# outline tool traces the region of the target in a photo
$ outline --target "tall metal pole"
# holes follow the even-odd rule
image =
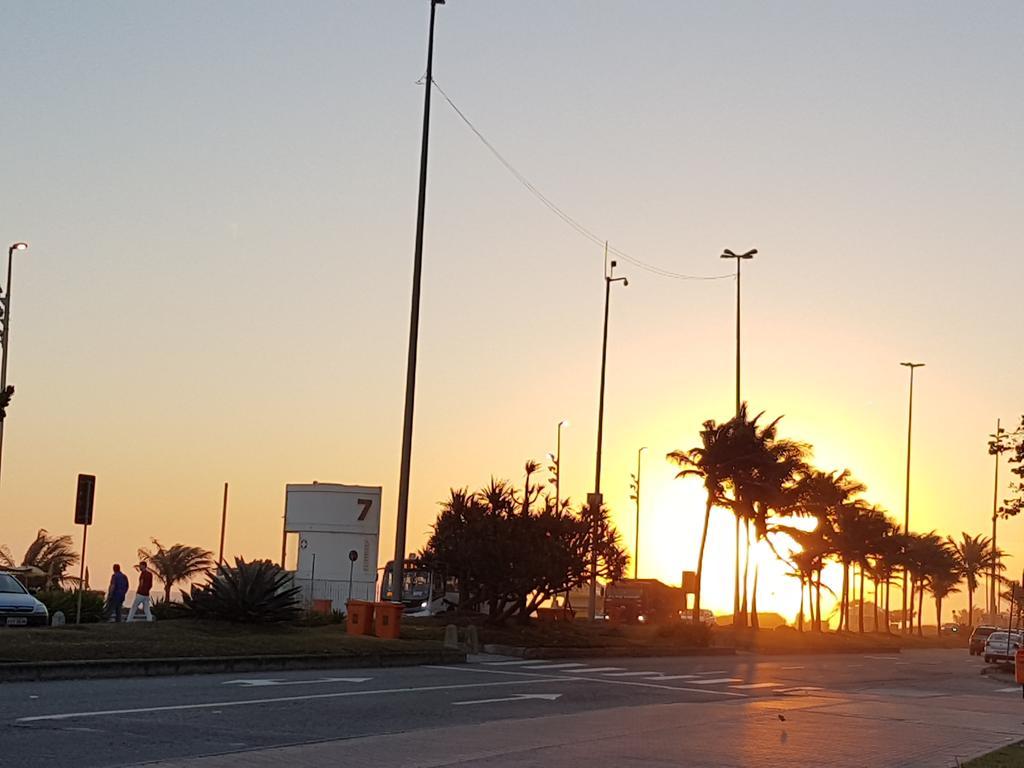
[[[597,547],[597,536],[598,532],[597,521],[602,501],[601,492],[601,476],[603,441],[603,427],[608,334],[611,284],[615,282],[621,282],[628,287],[628,279],[612,277],[617,263],[613,259],[604,276],[606,286],[604,312],[601,369],[600,378],[595,477],[594,492],[590,497],[591,512],[593,521],[591,531],[591,577],[589,587],[589,617],[591,621],[596,620],[597,588],[597,568],[598,564]],[[605,248],[605,256],[607,264],[607,242]]]
[[[393,568],[393,600],[401,603],[403,586],[403,567],[405,557],[411,463],[420,303],[429,139],[435,16],[437,5],[444,4],[444,0],[431,0],[425,85],[416,232],[415,237],[413,279],[411,305],[402,447]]]
[[[224,485],[222,509],[222,516],[220,532],[220,539],[218,560],[218,564],[223,564],[224,560],[224,550],[227,512],[228,504],[228,495],[229,485],[226,481]]]
[[[996,580],[998,566],[996,557],[997,549],[997,529],[999,482],[999,462],[1001,450],[1001,443],[1003,432],[1001,428],[1001,419],[997,419],[997,427],[992,445],[995,459],[995,473],[993,497],[992,522],[992,535],[991,544],[993,556],[991,564],[989,604],[988,612],[994,621],[998,615],[998,595]]]
[[[6,393],[11,310],[12,269],[14,251],[27,249],[27,243],[19,242],[10,245],[8,251],[7,280],[2,301],[3,312],[2,325],[2,337],[0,337],[0,354],[2,358],[0,362],[0,394]],[[0,467],[2,467],[4,429],[6,418],[6,413],[0,420]]]
[[[637,457],[636,486],[636,512],[635,535],[634,558],[634,579],[638,579],[639,551],[639,540],[641,504],[641,461],[642,453],[648,448],[642,447],[638,450]]]
[[[567,424],[567,420],[562,419],[557,426],[556,453],[554,462],[555,466],[556,502],[556,510],[560,510],[560,480],[561,468],[560,464],[561,458],[561,434],[563,426]]]
[[[908,367],[910,371],[907,442],[907,454],[905,484],[905,515],[904,536],[909,535],[910,484],[911,474],[911,448],[913,405],[914,371],[917,367],[924,367],[923,363],[901,362],[901,366]],[[902,601],[903,611],[901,619],[901,632],[907,632],[907,597],[908,575],[904,568],[902,587]]]
[[[752,249],[742,254],[738,254],[729,249],[725,249],[721,255],[722,259],[734,259],[736,263],[736,323],[735,334],[736,338],[735,357],[735,415],[739,417],[741,408],[741,267],[742,261],[752,259],[757,253],[757,249]],[[734,579],[734,601],[733,622],[735,627],[739,615],[740,607],[740,518],[737,513],[735,520],[735,556]]]

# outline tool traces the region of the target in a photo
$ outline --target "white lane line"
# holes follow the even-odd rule
[[[625,669],[620,667],[598,667],[596,668],[588,668],[571,670],[572,673],[589,673],[587,674],[597,673],[617,671],[621,671]]]
[[[790,665],[788,666],[783,666],[779,668],[785,670],[798,670],[806,668],[804,665]]]
[[[899,660],[900,658],[899,656],[879,655],[866,655],[863,657],[868,659],[883,660]]]
[[[581,663],[560,663],[558,664],[538,664],[519,667],[522,669],[528,669],[532,670],[537,669],[566,669],[586,666]]]
[[[682,675],[660,675],[644,679],[662,681],[667,680],[694,679],[698,676],[695,675],[680,674]]]
[[[775,692],[780,693],[801,692],[808,691],[817,691],[823,689],[819,687],[809,686],[797,686],[793,687],[780,689]]]
[[[783,684],[772,682],[763,682],[757,683],[730,686],[731,688],[740,690],[747,689],[756,689],[781,686]]]
[[[360,683],[369,681],[374,678],[366,677],[328,677],[328,678],[293,680],[289,681],[278,679],[268,679],[264,678],[250,679],[239,679],[221,682],[222,685],[236,685],[247,688],[275,686],[304,685],[345,682],[350,683]]]
[[[15,723],[62,720],[78,718],[174,711],[196,710],[325,699],[400,693],[409,693],[454,690],[537,683],[548,683],[568,678],[538,677],[512,681],[428,686],[340,692],[230,701],[198,703],[121,709],[63,713],[16,718]]]
[[[1007,693],[1011,692],[1016,693],[1021,691],[1021,686],[1015,686],[1013,687],[998,689],[994,692],[1001,693]]]
[[[679,692],[699,693],[703,695],[748,698],[746,694],[729,691],[724,691],[667,685],[661,685],[655,682],[648,682],[633,680],[611,679],[607,676],[601,677],[588,677],[581,675],[577,677],[553,677],[537,678],[548,681],[571,681],[578,680],[609,685],[632,686]],[[457,672],[470,672],[492,674],[512,675],[526,677],[532,677],[533,673],[509,670],[482,669],[471,666],[456,666],[424,665],[424,668],[436,669]],[[583,670],[576,670],[577,674]]]
[[[711,671],[698,671],[694,673],[699,676],[710,675],[715,675],[726,674],[730,671],[726,670],[713,670]]]
[[[553,693],[545,694],[516,694],[506,697],[468,701],[462,701],[452,702],[452,706],[473,705],[533,700],[555,701],[563,695],[559,693]]]
[[[690,684],[697,685],[707,685],[740,682],[742,678],[716,678],[712,679],[705,679],[695,680]]]
[[[609,673],[605,676],[614,678],[625,677],[656,676],[660,673],[653,671],[629,671],[623,672]]]
[[[537,659],[531,659],[527,660],[502,661],[496,662],[484,662],[485,665],[492,666],[509,666],[533,664],[539,663]]]

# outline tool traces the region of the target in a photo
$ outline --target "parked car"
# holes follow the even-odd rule
[[[46,606],[32,595],[28,591],[19,580],[9,573],[0,572],[0,626],[47,626],[49,622],[49,615]]]
[[[970,655],[982,655],[986,640],[992,633],[997,631],[998,627],[991,625],[980,625],[975,627],[970,637],[969,644],[969,651]]]
[[[1016,651],[1024,641],[1020,632],[997,631],[990,634],[986,640],[983,653],[985,663],[1013,662]]]

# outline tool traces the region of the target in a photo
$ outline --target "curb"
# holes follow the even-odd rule
[[[618,647],[523,647],[498,644],[485,644],[482,649],[484,653],[528,659],[604,658],[613,657],[677,657],[700,656],[735,656],[735,649],[715,647],[699,648],[641,647],[630,646]]]
[[[193,657],[36,662],[16,662],[0,663],[0,682],[34,682],[58,680],[136,677],[299,670],[413,666],[427,664],[466,663],[466,653],[455,650],[445,650],[362,655],[279,655],[224,657]]]

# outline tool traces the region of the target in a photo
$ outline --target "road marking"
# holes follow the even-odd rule
[[[361,683],[374,679],[369,677],[355,677],[351,678],[339,677],[330,677],[316,679],[287,681],[276,679],[241,679],[222,682],[222,685],[238,685],[244,687],[259,687],[293,685],[318,684],[343,682],[352,683]]]
[[[580,663],[562,663],[558,664],[539,664],[520,667],[523,669],[564,669],[582,667],[586,665]]]
[[[470,705],[485,704],[507,702],[533,700],[538,700],[555,701],[563,695],[561,694],[518,694],[508,697],[478,700],[453,702],[452,706]]]
[[[813,691],[824,690],[820,687],[808,686],[797,686],[795,687],[785,688],[777,690],[776,693],[787,693],[800,692]]]
[[[350,691],[256,699],[160,706],[52,714],[18,718],[15,723],[63,720],[88,717],[102,717],[115,715],[173,711],[196,710],[314,700],[401,693],[429,692],[539,683],[548,683],[569,678],[536,677],[532,678],[501,682],[476,683],[385,689]]]
[[[596,668],[588,668],[572,670],[572,673],[597,673],[617,671],[621,671],[625,669],[620,667],[598,667]]]
[[[779,669],[786,670],[798,670],[806,668],[804,665],[791,665],[789,666],[783,666]]]
[[[703,695],[716,696],[747,698],[746,694],[736,692],[682,687],[633,680],[611,679],[607,677],[587,677],[581,675],[577,677],[548,677],[536,679],[548,681],[575,681],[579,680],[609,685],[632,686],[679,692],[699,693]],[[471,666],[462,666],[424,665],[424,668],[436,669],[457,672],[469,672],[491,674],[511,675],[532,678],[533,673],[510,670],[483,669]],[[577,674],[584,670],[575,670]]]
[[[700,671],[693,673],[699,676],[710,675],[723,674],[727,674],[729,670],[715,670],[711,671]]]
[[[1006,693],[1011,692],[1015,693],[1021,691],[1021,686],[1010,687],[1006,688],[998,689],[994,692],[1001,693]]]
[[[498,662],[485,662],[486,665],[491,666],[510,666],[519,665],[534,664],[538,662],[537,658],[527,660],[502,661]]]
[[[694,680],[692,684],[695,685],[708,685],[726,683],[740,682],[741,678],[714,678],[712,679],[706,679]]]
[[[866,655],[863,657],[868,659],[883,660],[899,660],[900,658],[899,656],[877,655]]]
[[[655,680],[662,680],[695,679],[696,675],[689,674],[673,675],[666,675],[660,674],[660,675],[644,679]]]
[[[628,677],[651,676],[655,676],[660,674],[654,671],[629,671],[625,672],[608,673],[606,677]]]
[[[730,686],[731,688],[738,689],[757,689],[771,687],[778,687],[782,684],[773,682],[763,682],[757,683]]]

